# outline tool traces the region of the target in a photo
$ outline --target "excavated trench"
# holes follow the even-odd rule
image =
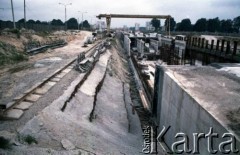
[[[90,75],[96,64],[99,60],[99,58],[101,55],[100,53],[99,56],[95,58],[95,59],[92,65],[90,66],[89,67],[89,68],[85,74],[83,78],[75,87],[73,91],[69,97],[64,103],[63,108],[62,106],[61,110],[63,113],[64,111],[65,110],[67,105],[72,99],[76,94],[79,89],[87,79],[89,75]],[[90,54],[90,56],[91,58],[93,54]],[[94,100],[95,102],[95,98],[94,96]],[[105,75],[104,76],[105,78]]]
[[[74,90],[70,96],[65,102],[62,108],[61,109],[61,110],[63,113],[67,105],[72,99],[75,95],[79,89],[86,80],[91,73],[93,69],[94,68],[97,61],[95,62],[94,63],[85,74],[82,80],[75,86]]]
[[[137,112],[138,115],[141,123],[141,127],[143,128],[147,126],[154,126],[154,123],[151,117],[151,115],[147,109],[145,109],[142,103],[138,90],[138,85],[136,80],[135,77],[136,76],[133,69],[135,67],[130,65],[132,65],[132,63],[130,61],[131,57],[127,58],[127,54],[125,50],[123,49],[121,44],[120,43],[121,41],[117,39],[117,48],[120,54],[121,53],[125,53],[123,54],[122,55],[123,59],[125,59],[126,60],[128,65],[127,70],[128,68],[130,83],[129,81],[130,89],[130,94],[133,105],[132,106],[132,111],[133,113]]]
[[[106,76],[107,70],[106,70],[103,77],[97,86],[95,90],[94,99],[93,104],[93,108],[91,112],[89,117],[89,121],[92,122],[95,117],[94,114],[95,109],[96,105],[97,99],[98,94],[101,89],[104,82],[104,80]]]

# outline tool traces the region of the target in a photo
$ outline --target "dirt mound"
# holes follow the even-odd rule
[[[10,44],[5,43],[0,41],[0,66],[6,64],[18,62],[25,60],[27,60],[27,56],[22,52],[18,51],[16,47]]]
[[[21,30],[15,29],[5,29],[1,31],[0,32],[0,66],[1,66],[5,64],[10,64],[14,62],[18,62],[27,59],[27,56],[23,53],[25,53],[26,49],[30,49],[43,46],[47,44],[51,44],[60,41],[70,42],[78,37],[79,31],[56,31],[52,33],[46,32],[36,32],[32,30],[22,29]]]

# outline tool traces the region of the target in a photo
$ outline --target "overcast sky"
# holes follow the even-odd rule
[[[64,22],[64,6],[58,4],[58,2],[67,4],[72,2],[72,6],[67,6],[67,17],[68,19],[72,17],[79,18],[81,19],[81,13],[78,13],[78,11],[87,12],[87,14],[84,14],[84,19],[88,19],[88,21],[93,23],[98,20],[94,17],[101,13],[141,14],[164,15],[171,15],[178,22],[185,18],[190,18],[193,24],[198,19],[203,17],[206,18],[211,18],[218,17],[221,19],[232,19],[235,17],[240,16],[240,0],[26,0],[27,20],[31,19],[43,21],[50,21],[53,19],[60,19]],[[140,26],[145,26],[147,19],[112,19],[112,27],[121,27],[124,25],[132,26],[136,23],[140,23]],[[12,20],[11,5],[10,0],[0,0],[0,8],[5,8],[0,10],[0,20]],[[13,0],[14,6],[15,17],[16,21],[24,17],[23,4],[23,0]],[[162,24],[165,21],[161,20]]]

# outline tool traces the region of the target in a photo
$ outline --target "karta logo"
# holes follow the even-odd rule
[[[142,152],[146,154],[155,154],[159,151],[157,151],[156,143],[158,142],[163,149],[165,151],[170,154],[181,154],[185,153],[190,154],[201,154],[201,150],[199,148],[199,143],[201,139],[205,139],[207,150],[210,154],[218,154],[216,153],[228,154],[232,153],[237,154],[239,153],[239,148],[237,148],[237,142],[235,136],[231,133],[225,133],[222,135],[220,137],[218,133],[214,133],[213,129],[211,126],[208,133],[194,133],[190,136],[192,136],[192,142],[191,142],[190,142],[189,137],[186,133],[181,132],[177,133],[174,137],[176,140],[170,146],[166,144],[164,140],[168,138],[173,138],[171,137],[166,137],[166,135],[170,130],[171,127],[169,126],[166,128],[164,125],[161,131],[158,135],[157,137],[154,137],[153,131],[157,132],[157,128],[153,129],[154,128],[150,126],[143,128],[143,131],[144,143]],[[215,148],[213,147],[214,139],[219,138],[223,141],[218,144],[214,146],[219,146]],[[188,147],[190,143],[193,143],[192,144],[192,148]]]

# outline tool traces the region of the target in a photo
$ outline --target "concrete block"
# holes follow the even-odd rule
[[[191,114],[192,119],[194,122],[198,122],[199,121],[200,113],[200,106],[197,102],[193,101],[192,112],[192,116]]]
[[[61,73],[55,76],[55,77],[60,78],[64,77],[66,74],[67,73],[62,72]]]
[[[192,113],[193,101],[191,97],[189,96],[190,95],[185,92],[183,94],[183,96],[182,107],[189,117],[191,117]]]
[[[20,100],[24,95],[25,97],[25,94],[22,94],[18,96],[13,99],[13,100],[17,101],[15,100]]]
[[[62,69],[58,69],[53,73],[55,74],[61,70]]]
[[[50,80],[53,82],[57,82],[61,80],[60,78],[55,77]]]
[[[62,71],[63,73],[67,73],[71,71],[73,69],[67,68]]]
[[[43,83],[41,82],[39,82],[37,83],[30,88],[24,92],[24,94],[28,94],[29,93],[34,89],[38,87]]]
[[[210,127],[211,123],[209,122],[209,118],[210,120],[212,116],[204,109],[202,108],[200,108],[200,113],[199,117],[200,115],[199,120],[205,124],[208,124]]]
[[[14,107],[14,109],[18,109],[25,110],[29,109],[30,105],[31,107],[33,103],[27,102],[21,102],[21,103]]]
[[[2,109],[7,109],[16,103],[13,101],[11,102],[6,103],[8,104],[0,104],[0,107],[4,108]]]
[[[47,85],[53,86],[57,83],[55,82],[50,81],[46,83],[49,84]]]
[[[75,147],[72,143],[73,142],[68,141],[70,140],[64,139],[60,141],[62,142],[61,143],[64,149],[68,150],[72,150],[76,148]]]
[[[12,109],[8,111],[7,110],[6,116],[5,114],[4,118],[9,119],[19,119],[23,114],[23,110],[17,109]]]
[[[76,65],[74,64],[69,66],[68,65],[67,69],[71,69]]]
[[[33,94],[29,94],[31,95],[27,96],[25,100],[31,102],[36,102],[41,96],[42,95]]]
[[[47,91],[48,93],[48,89],[41,88],[37,88],[39,89],[36,89],[34,93],[37,94],[42,95],[46,93]]]
[[[37,94],[43,95],[44,94],[47,92],[48,92],[48,90],[53,86],[51,85],[50,85],[47,83],[45,84],[40,88],[36,89],[34,93]]]

